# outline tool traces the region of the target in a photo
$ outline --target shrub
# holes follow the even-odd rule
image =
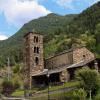
[[[100,94],[97,94],[94,98],[94,100],[100,100]]]
[[[16,73],[20,72],[20,65],[18,64],[16,64],[13,69],[13,72]]]
[[[12,93],[14,89],[12,81],[4,80],[2,84],[2,93],[7,96],[11,93]]]
[[[6,95],[4,96],[9,96],[11,93],[15,91],[15,89],[19,88],[19,86],[18,82],[13,83],[11,80],[9,81],[6,79],[5,79],[2,84],[2,94]]]
[[[86,92],[84,89],[80,89],[78,90],[74,92],[73,91],[73,96],[74,98],[72,99],[77,100],[86,100],[87,93]]]
[[[83,68],[77,71],[76,72],[76,77],[79,81],[80,79],[81,87],[84,88],[86,90],[90,97],[91,100],[91,96],[92,96],[96,94],[98,89],[99,89],[99,81],[100,83],[99,79],[99,75],[97,71],[96,70],[92,70],[88,68]]]

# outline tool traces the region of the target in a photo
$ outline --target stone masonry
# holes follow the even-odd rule
[[[29,86],[28,87],[32,88],[30,87],[32,87],[32,75],[42,72],[44,70],[44,66],[43,51],[43,36],[37,34],[37,33],[30,32],[28,33],[24,36],[24,41],[25,45],[24,49],[25,47],[24,54],[24,60],[25,64],[24,62],[25,66],[24,64],[25,70],[25,84]]]
[[[83,48],[78,48],[74,50],[73,51],[73,63],[77,63],[81,61],[86,60],[94,59],[95,58],[94,54],[89,51],[86,47],[81,47]]]
[[[27,33],[24,37],[24,66],[24,80],[25,86],[26,86],[31,89],[33,84],[34,84],[34,81],[33,76],[37,76],[38,77],[40,75],[45,75],[47,74],[43,72],[45,71],[43,70],[48,69],[49,73],[50,71],[52,75],[54,73],[60,73],[58,74],[59,76],[60,82],[62,82],[69,81],[70,79],[70,74],[67,69],[68,66],[78,63],[82,61],[87,61],[92,59],[95,60],[95,58],[94,54],[90,52],[87,48],[83,47],[76,48],[72,49],[69,50],[56,55],[44,60],[43,49],[43,36],[38,34],[39,33],[34,32],[31,32]],[[97,69],[97,64],[96,67]],[[60,69],[61,71],[58,70]],[[43,79],[42,81],[44,81]],[[66,69],[63,69],[64,68]]]

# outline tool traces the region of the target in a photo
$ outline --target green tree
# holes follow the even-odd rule
[[[100,100],[100,94],[97,94],[94,98],[94,100]]]
[[[2,84],[2,94],[6,95],[7,96],[13,92],[13,90],[14,90],[12,81],[7,81],[9,80],[5,79]]]
[[[85,90],[81,88],[81,89],[78,90],[74,92],[73,91],[74,99],[79,100],[86,100],[86,98],[87,94]]]
[[[96,70],[92,70],[88,68],[83,68],[77,71],[76,72],[76,77],[79,81],[80,79],[80,84],[82,88],[84,88],[87,92],[88,94],[89,92],[89,96],[90,100],[91,100],[92,93],[96,93],[98,89],[99,85],[99,75],[97,71]]]
[[[100,23],[96,25],[95,35],[96,39],[96,42],[97,44],[100,43]]]
[[[13,82],[12,80],[8,81],[7,79],[4,79],[1,86],[2,86],[2,92],[1,90],[2,94],[5,94],[3,95],[8,96],[17,89],[18,89],[20,85],[19,84],[17,81]]]
[[[20,64],[16,64],[13,69],[13,72],[16,73],[20,72]]]

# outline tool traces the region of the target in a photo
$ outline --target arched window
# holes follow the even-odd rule
[[[37,53],[39,53],[39,47],[37,47]]]
[[[38,42],[38,36],[34,36],[34,43]]]
[[[35,57],[35,62],[37,66],[39,63],[39,58],[37,57]]]
[[[38,37],[36,37],[36,42],[38,42]]]
[[[34,47],[34,53],[39,53],[39,47]]]
[[[34,53],[38,52],[37,51],[37,47],[34,47]]]
[[[36,36],[34,36],[34,44],[36,41]]]

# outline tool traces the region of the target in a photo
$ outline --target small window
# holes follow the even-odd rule
[[[34,36],[34,43],[38,42],[38,37],[36,36]]]
[[[36,37],[36,42],[38,42],[38,37]]]
[[[87,56],[83,55],[84,58]]]
[[[37,53],[39,53],[39,47],[37,47]]]
[[[35,57],[35,62],[37,66],[39,63],[39,58],[37,57]]]
[[[83,59],[87,58],[86,57],[86,55],[83,55]]]
[[[39,53],[39,47],[34,47],[34,53]]]
[[[38,52],[37,51],[37,48],[35,46],[34,48],[34,53]]]

